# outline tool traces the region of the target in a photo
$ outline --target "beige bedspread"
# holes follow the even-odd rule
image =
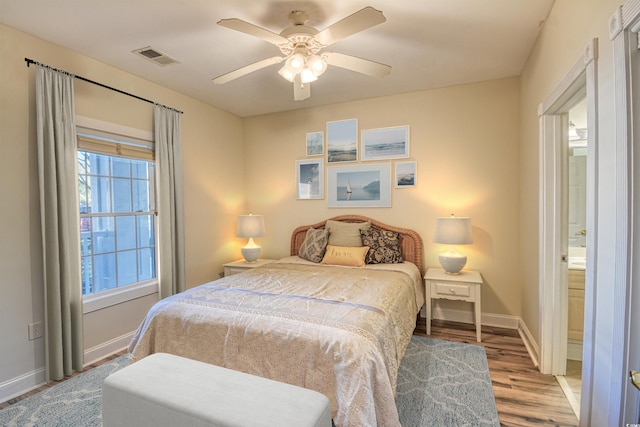
[[[394,399],[398,366],[415,327],[416,315],[424,300],[419,270],[412,264],[395,265],[403,271],[392,271],[381,268],[349,268],[294,262],[292,258],[208,283],[160,301],[150,311],[136,333],[129,347],[135,361],[156,352],[166,352],[316,390],[329,397],[336,426],[400,426]]]

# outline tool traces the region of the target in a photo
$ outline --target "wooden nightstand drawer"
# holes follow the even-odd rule
[[[472,295],[472,288],[470,285],[460,284],[456,284],[444,282],[432,282],[432,294],[439,296],[454,296],[467,298]]]

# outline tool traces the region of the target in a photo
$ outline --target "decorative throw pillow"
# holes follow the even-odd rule
[[[371,227],[370,229],[360,230],[362,244],[370,248],[365,258],[366,264],[399,263],[403,263],[402,253],[401,255],[400,237],[399,233],[380,229],[376,227]]]
[[[329,241],[328,245],[351,247],[358,247],[363,246],[360,235],[360,229],[369,229],[372,223],[368,222],[350,223],[332,220],[327,220],[325,226],[330,232]]]
[[[355,247],[348,247],[328,245],[324,256],[321,262],[323,264],[346,266],[361,267],[365,266],[365,262],[364,259],[369,249],[367,246]]]
[[[329,237],[329,230],[325,229],[319,229],[309,228],[307,232],[304,240],[298,251],[298,255],[302,258],[313,262],[318,263],[322,260],[325,253]]]

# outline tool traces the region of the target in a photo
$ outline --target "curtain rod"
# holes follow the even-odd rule
[[[142,101],[163,107],[181,114],[183,114],[183,112],[174,108],[163,105],[158,103],[124,91],[83,77],[68,72],[39,62],[28,58],[25,58],[28,68],[32,64],[38,65],[49,69],[67,74],[75,78],[98,86],[132,97]]]

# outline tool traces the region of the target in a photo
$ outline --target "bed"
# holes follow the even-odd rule
[[[394,400],[398,367],[416,324],[416,317],[424,302],[424,288],[422,284],[422,239],[412,230],[390,226],[364,216],[344,215],[314,224],[296,228],[291,235],[289,256],[263,266],[207,283],[162,300],[152,307],[132,339],[129,349],[135,361],[157,352],[170,353],[311,389],[325,394],[331,402],[332,415],[338,427],[365,426],[400,426]],[[331,257],[353,252],[366,253],[368,263],[360,268],[329,259],[329,265],[308,258],[309,235],[342,236],[345,230],[352,232],[366,225],[370,228],[360,232],[362,239],[371,244],[364,248],[336,245],[345,241],[328,240],[322,262]],[[400,252],[402,263],[397,257],[391,262],[374,254],[372,248],[379,250],[377,243],[393,245],[395,257]],[[396,241],[370,239],[382,236],[396,236]]]

